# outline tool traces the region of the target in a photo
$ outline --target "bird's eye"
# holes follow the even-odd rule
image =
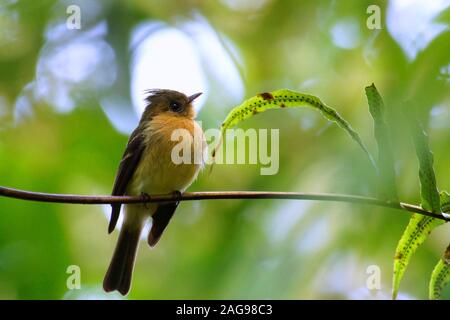
[[[170,104],[170,109],[175,112],[180,112],[182,109],[182,104],[179,102],[175,101],[171,101]]]

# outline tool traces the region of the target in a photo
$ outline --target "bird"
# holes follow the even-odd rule
[[[146,106],[137,127],[130,136],[117,171],[112,193],[113,196],[131,195],[131,196],[174,193],[179,197],[193,182],[197,177],[205,162],[207,146],[203,131],[200,125],[195,119],[196,114],[192,102],[203,93],[198,93],[188,96],[180,92],[167,89],[151,89],[144,92],[148,95],[145,98]],[[103,282],[103,287],[106,292],[116,291],[125,296],[129,293],[136,255],[144,226],[151,217],[152,226],[147,237],[148,246],[154,247],[158,242],[179,204],[179,200],[166,203],[147,203],[125,204],[123,222],[111,261]],[[108,230],[109,235],[115,229],[121,210],[121,204],[113,204]]]

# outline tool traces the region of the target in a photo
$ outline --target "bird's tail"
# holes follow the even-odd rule
[[[129,291],[131,283],[133,269],[140,238],[142,227],[140,224],[132,224],[124,223],[120,232],[117,244],[111,261],[103,282],[103,287],[106,292],[110,292],[115,290],[119,291],[122,295],[126,295]]]
[[[162,204],[158,206],[155,212],[152,216],[152,227],[149,233],[148,238],[148,243],[152,248],[156,245],[165,229],[170,221],[180,201],[178,201],[166,204]]]

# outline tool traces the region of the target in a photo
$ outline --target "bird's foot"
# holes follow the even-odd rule
[[[182,193],[179,191],[177,190],[173,192],[174,197],[176,201],[176,203],[179,203],[181,201],[182,197]]]
[[[143,199],[143,204],[146,209],[148,209],[148,204],[150,199],[151,199],[150,195],[144,192],[142,192],[141,195],[142,201]]]

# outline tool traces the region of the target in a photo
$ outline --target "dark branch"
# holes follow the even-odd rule
[[[389,202],[374,198],[353,195],[333,194],[304,193],[292,192],[267,192],[245,191],[227,191],[205,192],[187,192],[182,194],[181,198],[175,194],[169,194],[151,195],[150,197],[140,196],[88,196],[64,194],[54,194],[33,192],[4,187],[0,187],[0,196],[32,201],[59,203],[82,204],[102,204],[125,203],[164,202],[178,200],[184,201],[201,200],[234,199],[279,199],[302,200],[326,201],[356,203],[397,209],[416,213],[450,222],[450,220],[440,214],[427,211],[418,206],[405,203]]]

